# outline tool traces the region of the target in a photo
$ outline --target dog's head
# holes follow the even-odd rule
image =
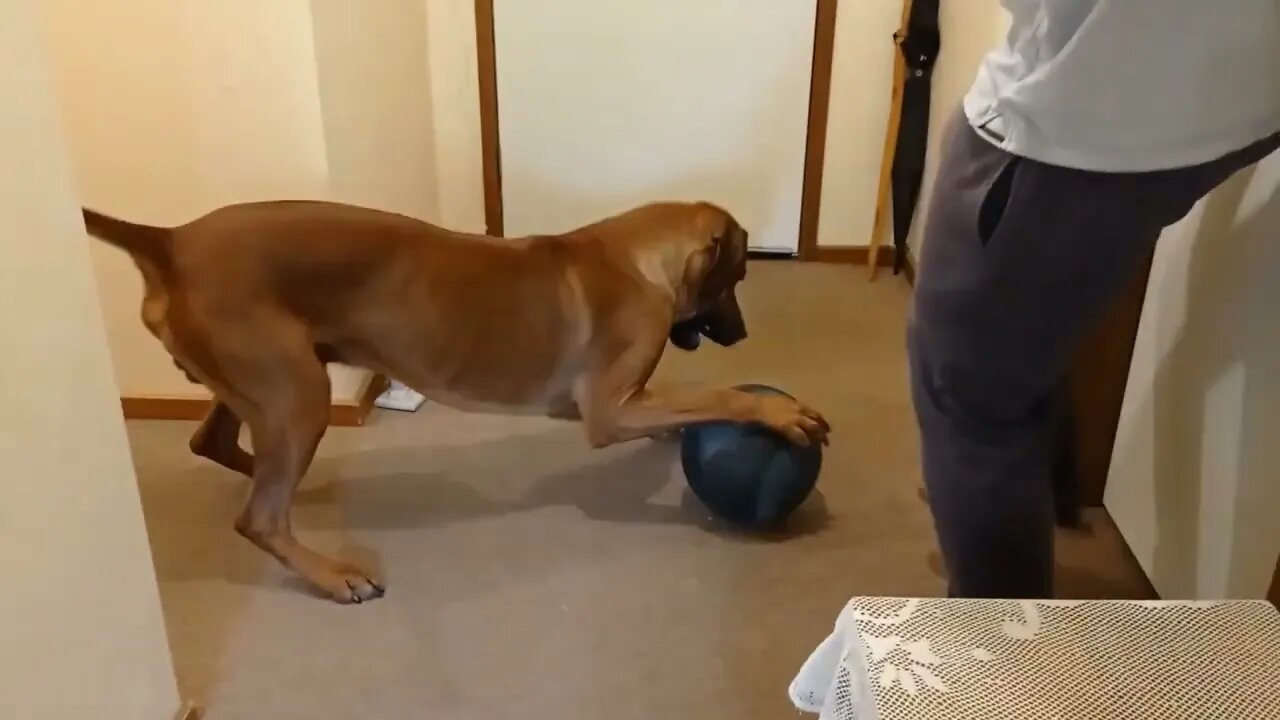
[[[708,204],[698,205],[692,250],[686,262],[683,279],[685,292],[669,337],[673,345],[687,351],[698,348],[702,335],[722,346],[730,346],[746,338],[747,332],[744,317],[736,296],[736,286],[746,277],[748,233],[727,211]]]

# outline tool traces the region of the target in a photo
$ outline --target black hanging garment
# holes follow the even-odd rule
[[[894,33],[905,61],[906,73],[903,89],[901,113],[891,174],[894,245],[894,275],[901,271],[906,255],[906,244],[922,186],[928,141],[932,72],[940,49],[939,0],[913,0],[905,34]]]

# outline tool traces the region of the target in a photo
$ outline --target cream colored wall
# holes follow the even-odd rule
[[[439,218],[432,105],[432,79],[429,70],[426,9],[423,0],[383,0],[358,4],[345,0],[311,0],[315,58],[332,196],[350,202],[431,220]]]
[[[1158,591],[1165,597],[1264,597],[1280,551],[1280,527],[1274,521],[1280,498],[1280,339],[1275,316],[1280,304],[1280,236],[1280,157],[1278,153],[1249,173],[1243,173],[1208,197],[1190,216],[1162,236],[1148,288],[1110,470],[1105,504]]]
[[[820,246],[866,246],[871,238],[885,132],[889,116],[895,48],[891,39],[901,20],[901,2],[893,0],[838,3],[836,38],[833,55],[832,79],[819,229]],[[923,213],[932,191],[932,182],[940,155],[938,150],[941,133],[972,82],[981,58],[1004,36],[1009,16],[995,0],[941,3],[939,21],[942,43],[933,77],[930,133],[924,187],[909,241],[913,252],[918,252]],[[891,243],[891,232],[886,232],[885,243]]]
[[[7,576],[0,626],[0,716],[30,720],[62,720],[81,717],[169,720],[178,709],[178,696],[139,498],[113,379],[91,262],[39,35],[34,1],[0,2],[0,92],[6,99],[0,124],[0,301],[0,329],[6,340],[0,360],[0,552],[0,564]]]
[[[465,232],[483,232],[485,228],[476,37],[475,0],[426,0],[429,55],[433,101],[440,221],[445,226]]]
[[[339,199],[439,221],[426,15],[423,0],[389,0],[359,4],[325,0],[263,3],[252,0],[137,0],[124,4],[102,0],[47,0],[44,19],[79,186],[88,205],[147,222],[177,224],[225,203],[282,197]],[[131,263],[114,249],[95,244],[93,250],[119,386],[127,396],[193,396],[206,394],[175,369],[166,353],[137,321],[141,282]],[[369,374],[338,366],[332,369],[334,400],[349,401],[357,396]]]
[[[44,25],[67,139],[80,192],[84,202],[127,216],[158,223],[177,223],[201,211],[204,182],[199,172],[198,148],[192,140],[193,112],[178,65],[187,39],[177,29],[182,23],[182,4],[159,0],[138,0],[125,4],[76,0],[46,0]],[[137,319],[142,280],[125,255],[95,242],[91,246],[118,383],[125,395],[185,395],[194,389]],[[133,52],[134,47],[146,47],[148,52]]]
[[[901,3],[896,0],[865,0],[861,2],[840,2],[838,6],[818,243],[825,246],[859,246],[868,244],[872,227],[880,161],[889,109],[894,48],[891,38],[900,23]],[[483,228],[483,200],[476,74],[474,0],[427,0],[439,178],[441,182],[440,210],[443,223],[476,232]],[[943,125],[967,91],[982,56],[1001,39],[1009,21],[1004,9],[993,2],[942,3],[940,19],[944,45],[935,70],[930,149],[936,147]],[[930,193],[938,152],[929,152],[921,208]],[[917,222],[910,241],[917,250],[921,223]]]

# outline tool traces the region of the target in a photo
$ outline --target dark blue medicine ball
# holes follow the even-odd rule
[[[799,447],[773,430],[759,425],[728,422],[715,422],[690,426],[683,431],[681,455],[683,469],[692,492],[714,515],[747,529],[764,530],[776,526],[801,505],[816,485],[822,461],[822,446]],[[735,388],[744,392],[789,395],[781,390],[763,385],[745,385]]]

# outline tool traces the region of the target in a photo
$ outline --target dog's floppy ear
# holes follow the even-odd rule
[[[700,232],[706,233],[705,239],[690,256],[686,264],[684,276],[685,286],[694,298],[713,297],[732,285],[738,279],[739,267],[744,261],[747,233],[729,214],[720,212],[714,220],[703,225]]]

